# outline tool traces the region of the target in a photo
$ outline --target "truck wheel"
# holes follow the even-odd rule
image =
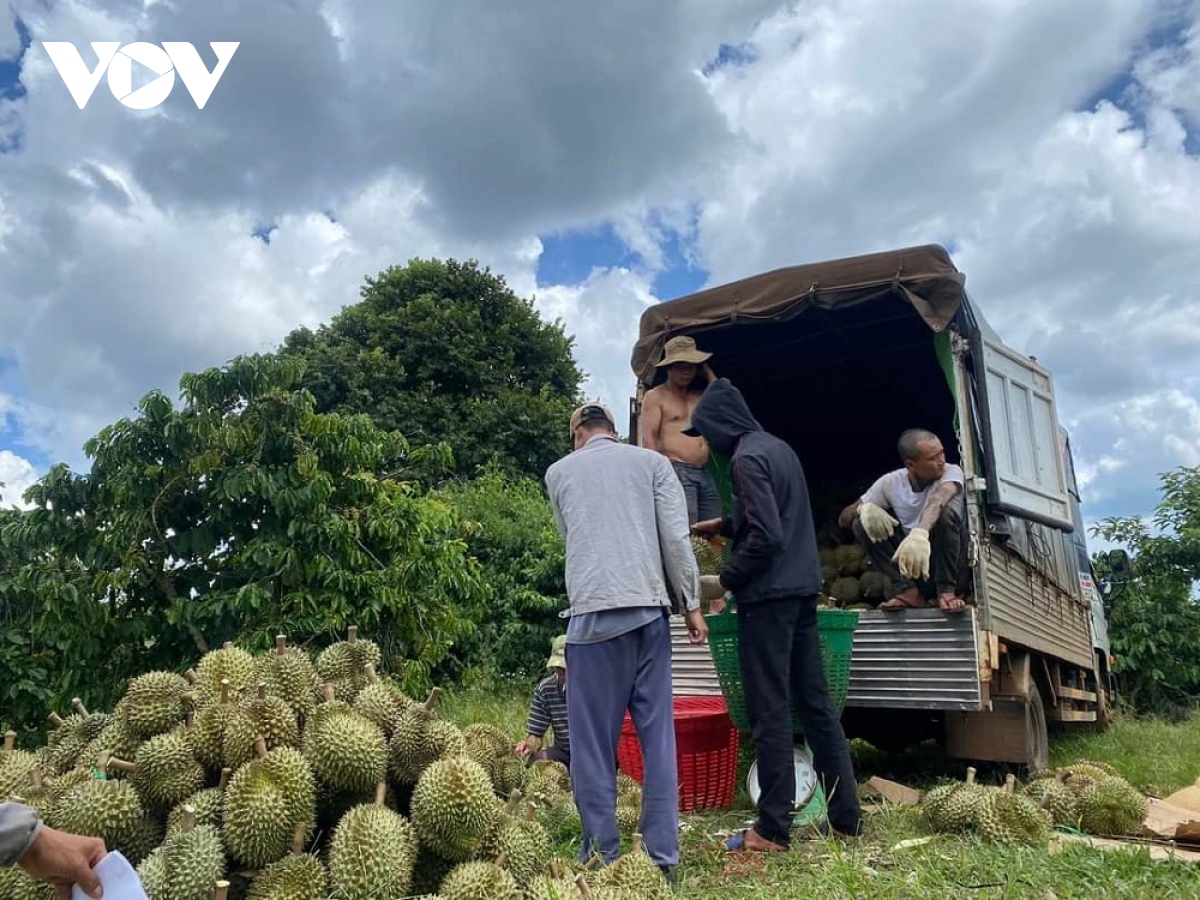
[[[1028,701],[1025,708],[1026,758],[1025,763],[1031,775],[1048,768],[1049,763],[1049,750],[1048,729],[1044,706],[1040,692],[1035,685],[1031,685]]]

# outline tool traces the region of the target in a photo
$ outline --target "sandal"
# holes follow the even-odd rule
[[[786,852],[789,848],[761,837],[752,827],[735,831],[724,843],[725,852]]]
[[[920,609],[927,608],[928,604],[922,597],[916,603],[910,603],[897,595],[880,604],[877,608],[883,611],[895,611],[909,609]]]

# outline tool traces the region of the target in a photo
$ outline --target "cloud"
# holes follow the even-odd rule
[[[39,474],[30,462],[4,448],[0,453],[0,508],[28,508],[22,497],[23,493],[36,482]]]

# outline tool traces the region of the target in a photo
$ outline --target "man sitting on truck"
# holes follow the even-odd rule
[[[930,580],[931,566],[937,606],[945,612],[961,612],[966,606],[959,592],[964,583],[965,563],[963,470],[946,462],[943,445],[936,435],[924,429],[906,429],[897,445],[904,466],[880,476],[860,498],[845,508],[837,519],[840,527],[851,528],[876,569],[890,579],[894,595],[878,608],[887,611],[928,606],[917,582]]]
[[[667,380],[644,394],[639,424],[638,445],[665,455],[670,461],[685,491],[689,524],[720,516],[722,512],[721,500],[714,480],[708,469],[709,450],[705,438],[682,435],[681,430],[688,421],[704,390],[693,385],[698,373],[702,373],[709,384],[716,378],[707,362],[713,354],[698,350],[693,337],[680,336],[666,342],[663,358],[655,367],[666,369]]]

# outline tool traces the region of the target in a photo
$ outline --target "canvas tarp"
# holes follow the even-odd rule
[[[668,338],[681,334],[700,335],[707,329],[733,322],[786,321],[811,306],[825,309],[867,301],[895,291],[905,296],[934,332],[942,332],[955,317],[964,297],[964,277],[952,263],[945,249],[934,244],[775,270],[651,306],[641,317],[639,335],[630,364],[642,384],[653,384],[655,364],[662,358],[662,348]]]

